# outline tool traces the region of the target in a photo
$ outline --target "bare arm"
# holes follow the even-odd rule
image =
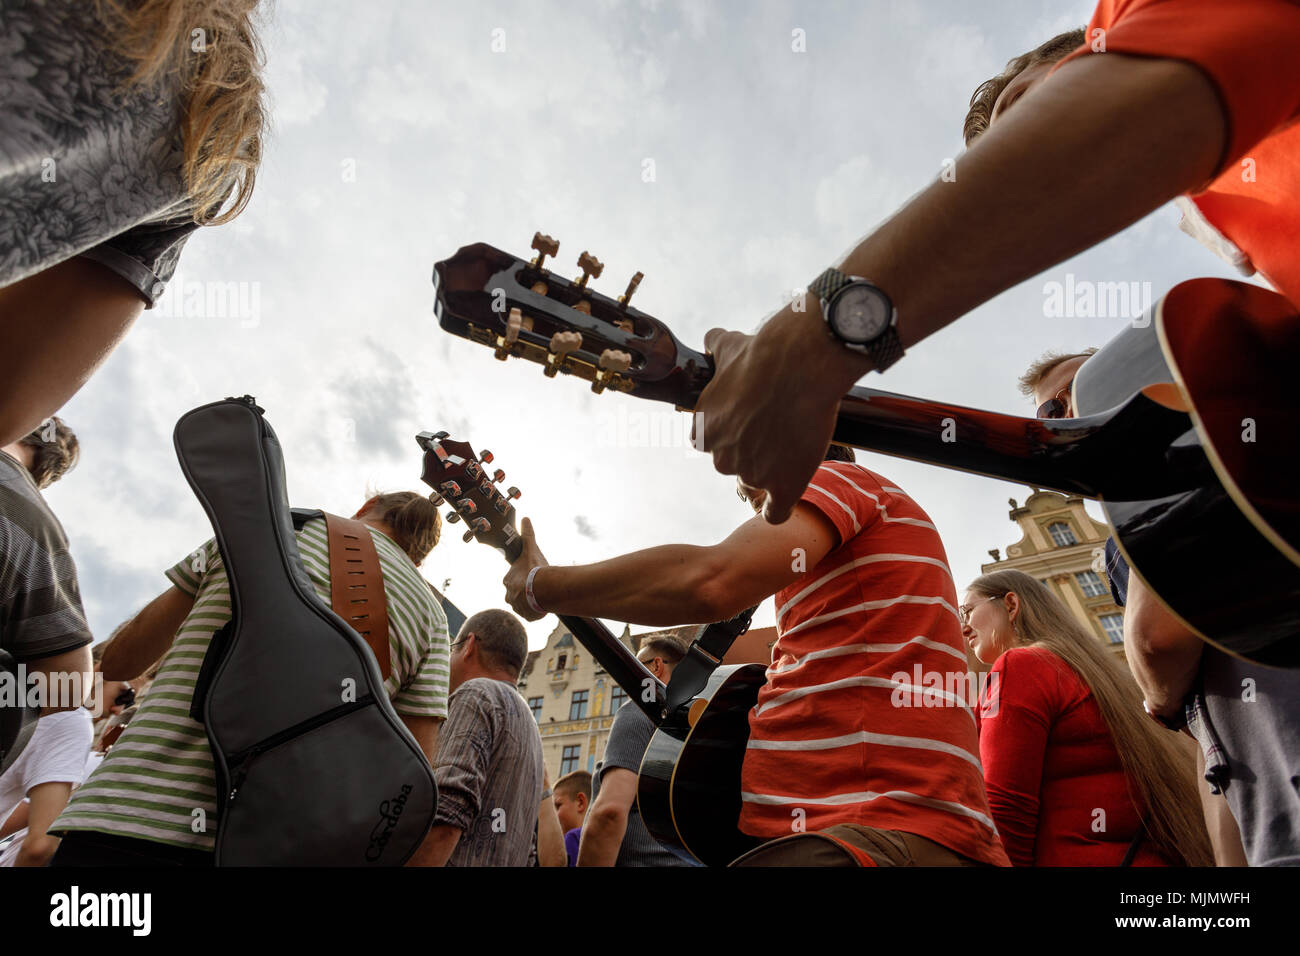
[[[724,541],[714,546],[667,545],[643,550],[594,564],[578,566],[548,566],[534,577],[534,593],[541,606],[554,613],[567,613],[661,626],[691,622],[705,623],[729,618],[768,597],[801,576],[840,543],[833,525],[814,506],[800,505],[788,523],[772,527],[757,517],[743,524]],[[505,579],[508,600],[517,612],[531,620],[539,617],[527,605],[523,595],[526,576],[535,564],[546,564],[534,540],[529,521],[521,531],[526,545]]]
[[[626,831],[629,813],[637,794],[637,774],[625,768],[610,768],[602,771],[600,791],[588,813],[583,827],[577,865],[581,867],[614,866]]]
[[[905,347],[914,345],[1002,291],[1114,234],[1174,197],[1206,182],[1223,157],[1227,127],[1215,88],[1200,70],[1183,62],[1106,53],[1067,62],[992,127],[957,161],[955,182],[934,181],[848,255],[840,270],[870,278],[890,295],[899,312],[899,334]],[[872,367],[869,359],[843,348],[826,334],[818,303],[809,295],[806,311],[782,310],[754,337],[714,330],[706,339],[718,370],[696,406],[696,435],[718,469],[770,493],[764,516],[782,522],[814,472],[831,437],[839,398]]]
[[[556,810],[553,794],[549,793],[540,801],[538,817],[537,844],[538,865],[544,867],[568,867],[568,858],[564,843],[564,833]],[[543,791],[552,791],[548,769],[544,767]]]
[[[89,644],[70,651],[26,662],[26,669],[30,680],[32,675],[39,673],[45,676],[44,685],[54,698],[47,699],[41,710],[41,716],[61,711],[72,710],[82,705],[93,689],[93,663]],[[80,699],[64,698],[60,692],[60,687],[74,691],[73,698],[80,694]]]
[[[435,824],[420,847],[406,865],[411,866],[421,866],[440,867],[445,866],[454,851],[463,832],[460,828],[446,824]]]
[[[48,834],[48,828],[67,805],[72,789],[72,784],[68,782],[48,782],[33,787],[27,795],[30,801],[28,831],[15,861],[15,866],[45,866],[53,856],[59,844],[59,839]]]
[[[0,380],[6,383],[0,402],[0,446],[7,445],[33,430],[57,411],[74,395],[118,344],[142,310],[144,303],[135,288],[109,269],[89,260],[74,258],[0,289],[0,328],[4,328],[6,347],[0,351]]]
[[[1125,653],[1134,676],[1151,710],[1163,717],[1174,718],[1180,713],[1184,700],[1192,691],[1201,660],[1204,643],[1166,609],[1136,574],[1130,574],[1127,592],[1124,622]]]
[[[194,599],[173,585],[152,601],[121,629],[105,649],[100,667],[105,680],[133,680],[142,674],[165,654],[193,606]]]

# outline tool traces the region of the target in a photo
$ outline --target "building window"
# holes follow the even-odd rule
[[[1048,531],[1053,541],[1058,547],[1062,547],[1077,544],[1077,540],[1069,525],[1063,522],[1055,522],[1048,526]]]
[[[586,718],[587,714],[588,690],[573,691],[569,716],[568,720],[577,720]]]
[[[559,774],[563,776],[577,769],[580,757],[581,745],[568,745],[563,748],[561,764]]]
[[[611,700],[611,714],[616,714],[623,704],[627,702],[629,695],[621,686],[615,685],[612,691]]]
[[[528,699],[528,705],[536,721],[540,723],[540,716],[543,704],[543,697],[533,697]]]
[[[1121,644],[1123,640],[1123,615],[1118,613],[1100,615],[1100,621],[1110,644]]]
[[[559,671],[563,671],[565,669],[567,661],[567,654],[560,654],[558,660],[558,664],[556,669]]]
[[[1094,571],[1084,571],[1075,574],[1075,578],[1086,597],[1098,597],[1108,593],[1106,585]]]

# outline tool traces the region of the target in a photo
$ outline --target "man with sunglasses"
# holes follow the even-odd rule
[[[1296,672],[1249,664],[1208,645],[1160,602],[1137,575],[1130,576],[1129,567],[1112,536],[1105,543],[1106,574],[1115,603],[1125,608],[1125,654],[1152,717],[1171,730],[1182,730],[1199,743],[1198,767],[1209,787],[1202,789],[1202,805],[1219,865],[1300,865],[1300,798],[1295,790],[1300,749],[1300,677]],[[1020,380],[1021,392],[1032,397],[1039,418],[1074,418],[1072,391],[1075,376],[1096,348],[1077,353],[1049,353],[1033,363]]]
[[[651,835],[641,818],[636,800],[640,763],[657,728],[634,702],[628,701],[616,713],[602,760],[592,780],[594,799],[583,827],[576,866],[677,867],[691,865],[661,846]],[[686,646],[674,637],[654,636],[645,640],[637,654],[638,660],[662,683],[667,684],[677,663],[685,656]]]

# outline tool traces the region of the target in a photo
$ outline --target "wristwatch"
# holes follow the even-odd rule
[[[868,279],[848,275],[829,267],[811,283],[809,288],[821,301],[823,317],[830,334],[848,348],[867,355],[873,360],[875,371],[883,371],[903,356],[904,351],[897,333],[897,311],[887,294]]]

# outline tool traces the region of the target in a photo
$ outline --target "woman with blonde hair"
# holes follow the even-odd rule
[[[1194,778],[1194,760],[1176,734],[1161,728],[1145,714],[1139,688],[1120,662],[1072,614],[1047,586],[1023,572],[1008,570],[983,575],[970,584],[960,611],[964,636],[976,658],[992,666],[980,703],[980,750],[990,808],[1010,859],[1016,866],[1211,866],[1214,862]]]
[[[228,222],[247,206],[261,158],[264,124],[262,59],[253,20],[257,0],[56,0],[40,3],[6,0],[0,23],[0,90],[4,90],[4,110],[0,114],[0,332],[7,346],[0,354],[0,447],[16,441],[60,409],[113,350],[144,307],[152,307],[175,270],[183,245],[196,227]]]

